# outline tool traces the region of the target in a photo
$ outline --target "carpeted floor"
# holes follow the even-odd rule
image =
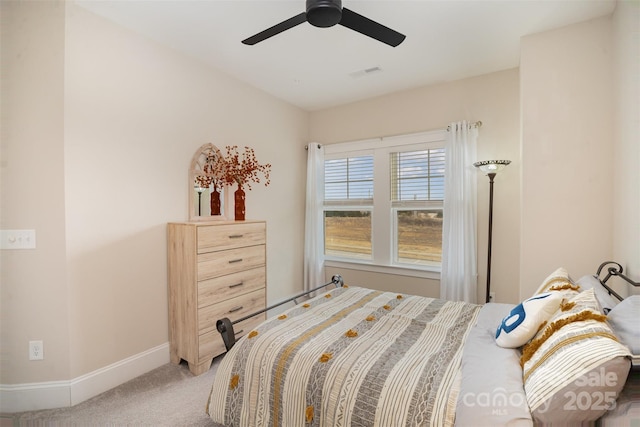
[[[193,376],[185,363],[178,365],[167,364],[93,398],[72,407],[11,414],[0,414],[0,427],[19,426],[170,426],[198,426],[217,427],[206,414],[205,408],[215,373],[221,357],[217,357],[214,361],[210,370],[201,376]]]

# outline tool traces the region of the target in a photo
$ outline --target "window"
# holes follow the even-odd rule
[[[325,255],[370,260],[372,255],[371,218],[373,203],[374,178],[373,171],[373,155],[364,155],[325,160],[325,204],[324,219],[325,241]]]
[[[392,152],[390,161],[391,201],[394,220],[393,225],[394,241],[394,261],[399,264],[434,265],[441,264],[442,242],[442,212],[444,193],[444,167],[445,157],[444,148],[435,148],[415,151]]]
[[[324,253],[327,260],[371,264],[383,267],[394,267],[427,270],[439,270],[441,261],[445,155],[444,146],[445,131],[438,131],[404,136],[330,145],[325,146],[324,193],[323,217],[324,221]]]

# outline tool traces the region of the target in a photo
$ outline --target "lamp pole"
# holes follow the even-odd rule
[[[493,209],[493,194],[494,180],[496,173],[488,173],[490,185],[489,208],[489,215],[488,236],[487,267],[486,290],[486,303],[490,302],[491,297],[490,296],[491,269],[492,236]]]
[[[494,179],[498,172],[511,163],[510,160],[489,160],[487,161],[481,161],[474,163],[474,166],[486,173],[489,178],[490,191],[489,194],[489,214],[488,237],[487,266],[486,293],[486,303],[489,303],[491,299],[490,287],[491,279],[491,266],[492,244],[492,234],[493,212],[493,203]]]

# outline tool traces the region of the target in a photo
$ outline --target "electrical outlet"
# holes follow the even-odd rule
[[[35,341],[29,341],[29,360],[43,360],[44,358],[43,347],[43,341],[39,340]]]

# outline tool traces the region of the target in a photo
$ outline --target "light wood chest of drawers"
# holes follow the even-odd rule
[[[265,307],[266,301],[266,223],[262,221],[246,221],[238,222],[215,221],[209,222],[169,223],[167,231],[168,243],[168,291],[170,359],[176,365],[182,360],[187,361],[190,371],[196,376],[209,370],[213,358],[225,351],[224,344],[216,328],[216,320],[227,317],[232,321]],[[244,335],[266,318],[264,314],[234,325],[237,337]]]

